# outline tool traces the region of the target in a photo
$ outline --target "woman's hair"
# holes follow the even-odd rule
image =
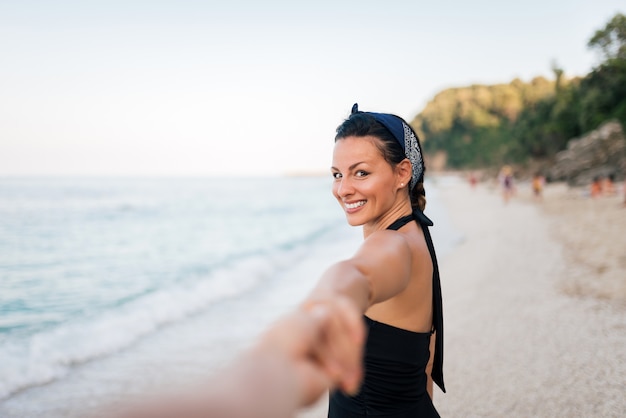
[[[380,143],[376,144],[384,159],[394,168],[402,161],[407,158],[403,148],[388,129],[380,123],[372,116],[363,112],[360,112],[351,114],[336,130],[335,142],[344,138],[351,136],[359,137],[372,136],[379,139]],[[410,200],[413,208],[418,208],[420,211],[424,210],[426,203],[425,193],[423,181],[419,181],[409,193]]]

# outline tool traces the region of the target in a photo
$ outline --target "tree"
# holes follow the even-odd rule
[[[603,29],[597,30],[588,43],[589,48],[600,50],[604,56],[605,60],[589,74],[585,78],[581,84],[580,96],[581,100],[580,125],[585,131],[593,129],[608,119],[615,118],[626,124],[626,16],[618,12]]]
[[[486,85],[475,85],[444,90],[436,95],[411,123],[424,141],[424,152],[429,153],[444,151],[448,156],[448,164],[453,167],[471,167],[500,164],[504,162],[524,162],[530,159],[551,159],[559,151],[565,148],[568,141],[596,128],[609,119],[617,119],[626,126],[626,16],[618,13],[601,29],[596,31],[587,45],[602,52],[604,60],[588,74],[581,78],[567,79],[556,62],[552,62],[553,81],[542,77],[536,77],[527,83],[517,79],[508,84]]]
[[[606,25],[603,29],[597,30],[588,43],[588,47],[595,49],[599,49],[604,55],[605,61],[610,61],[615,59],[626,60],[626,16],[618,12]]]

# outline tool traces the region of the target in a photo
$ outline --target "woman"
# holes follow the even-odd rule
[[[330,266],[304,303],[305,308],[332,302],[336,297],[348,297],[363,314],[368,330],[365,352],[365,377],[359,393],[353,397],[337,391],[331,393],[328,417],[333,418],[352,418],[368,416],[387,417],[439,417],[432,403],[432,379],[445,392],[442,370],[443,350],[443,325],[440,284],[436,258],[428,228],[432,223],[423,213],[426,199],[423,184],[424,166],[420,146],[416,135],[407,123],[395,115],[365,112],[360,112],[356,103],[349,118],[337,129],[331,172],[334,178],[333,193],[344,210],[349,224],[363,227],[364,240],[354,257]],[[431,344],[432,333],[435,341]]]

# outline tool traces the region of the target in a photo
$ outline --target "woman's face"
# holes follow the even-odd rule
[[[372,222],[376,222],[379,218],[393,207],[397,195],[398,183],[398,178],[393,168],[384,158],[376,144],[381,142],[373,136],[359,137],[350,136],[336,141],[334,149],[331,171],[334,178],[333,187],[333,193],[344,210],[349,224],[353,226],[363,225]]]

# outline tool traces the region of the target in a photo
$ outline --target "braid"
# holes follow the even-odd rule
[[[413,208],[416,208],[423,212],[426,205],[426,201],[424,185],[423,181],[417,183],[415,187],[411,190],[410,194],[410,198]]]

